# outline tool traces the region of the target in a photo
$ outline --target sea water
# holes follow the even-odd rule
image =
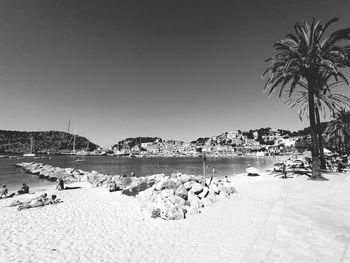
[[[117,175],[130,175],[132,171],[138,176],[145,176],[159,173],[163,173],[167,175],[178,172],[197,175],[203,174],[203,163],[202,158],[188,157],[152,158],[136,158],[109,156],[87,156],[83,158],[78,156],[43,156],[43,158],[7,159],[9,158],[0,159],[0,184],[6,184],[10,190],[19,189],[24,182],[31,186],[45,186],[53,183],[43,179],[39,179],[38,175],[33,175],[26,173],[20,168],[14,165],[19,162],[38,162],[64,168],[70,168],[81,169],[85,171],[90,171],[94,170],[104,174]],[[255,167],[263,171],[272,165],[274,161],[272,157],[244,157],[238,156],[230,158],[208,158],[206,162],[206,171],[207,175],[211,175],[223,177],[245,172],[246,167]],[[213,167],[215,171],[213,174]]]

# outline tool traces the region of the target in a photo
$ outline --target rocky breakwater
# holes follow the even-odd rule
[[[190,215],[194,215],[199,213],[206,207],[211,206],[222,198],[226,198],[237,192],[231,183],[226,182],[214,178],[208,179],[204,184],[204,178],[201,176],[197,176],[178,173],[170,176],[160,175],[151,176],[147,177],[148,183],[151,187],[139,192],[137,196],[142,203],[142,208],[147,214],[153,218],[161,218],[167,220],[176,220],[183,219]]]
[[[20,167],[29,173],[37,175],[42,179],[46,179],[50,181],[56,181],[61,178],[65,183],[82,182],[88,182],[97,187],[99,186],[108,185],[110,181],[116,179],[112,176],[108,175],[99,173],[96,171],[90,171],[92,172],[84,171],[79,169],[55,167],[47,164],[30,162],[24,162],[20,163],[17,163],[16,166]],[[117,176],[118,178],[121,176]]]

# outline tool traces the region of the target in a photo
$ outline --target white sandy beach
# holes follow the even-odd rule
[[[186,220],[168,221],[153,219],[143,213],[138,199],[123,195],[119,192],[110,193],[104,188],[93,188],[86,184],[74,184],[74,186],[81,185],[81,189],[57,192],[51,188],[47,193],[56,193],[64,202],[60,204],[26,210],[18,212],[15,207],[5,207],[14,200],[0,200],[0,222],[1,226],[0,247],[0,262],[258,262],[328,262],[350,262],[350,178],[348,174],[332,174],[326,175],[330,180],[326,182],[310,181],[305,177],[300,177],[284,180],[266,174],[260,177],[235,176],[231,178],[238,192],[229,198],[222,199],[213,206],[205,208],[201,214],[190,216]],[[22,200],[34,195],[21,196]]]

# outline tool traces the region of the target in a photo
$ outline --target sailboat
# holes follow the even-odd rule
[[[26,157],[35,157],[34,148],[34,140],[32,136],[31,138],[31,148],[29,153],[24,153],[23,156]]]
[[[85,150],[82,149],[82,150],[76,152],[76,155],[84,156],[89,155],[89,150],[88,152],[89,148],[89,140],[87,143],[87,146]]]
[[[82,158],[77,159],[74,161],[79,162],[86,161],[85,156],[89,155],[88,148],[89,150],[89,142],[87,142],[87,145],[86,150],[81,150],[76,152],[77,157],[78,156],[82,156]]]
[[[73,137],[71,137],[68,143],[67,149],[62,149],[58,151],[59,154],[66,155],[75,155],[75,135],[73,135]],[[69,119],[67,131],[68,136],[71,136],[70,131],[71,122]],[[68,149],[70,144],[71,144],[71,140],[74,138],[73,151]],[[60,143],[59,148],[61,148],[62,143],[64,139],[66,136],[67,135],[63,133]]]

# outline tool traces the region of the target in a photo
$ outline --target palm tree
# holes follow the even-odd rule
[[[324,148],[323,138],[320,120],[320,112],[324,113],[323,114],[323,118],[326,118],[328,111],[332,117],[337,112],[342,109],[346,107],[350,107],[350,98],[346,96],[339,94],[334,94],[330,91],[340,85],[345,84],[344,81],[337,81],[332,83],[326,87],[325,86],[318,90],[315,96],[315,107],[316,127],[319,146],[320,160],[322,169],[326,169],[326,165],[323,148]],[[299,85],[300,89],[297,90],[293,93],[297,93],[292,97],[288,96],[286,99],[285,104],[291,108],[299,106],[298,114],[300,119],[302,120],[303,116],[307,115],[308,105],[308,94],[307,85],[302,82]]]
[[[306,83],[307,89],[308,108],[311,132],[312,146],[312,177],[315,178],[321,177],[320,168],[320,163],[319,144],[317,139],[316,118],[316,113],[315,98],[320,87],[324,87],[328,88],[328,82],[332,76],[336,81],[342,80],[348,84],[348,80],[339,70],[342,68],[350,68],[350,28],[338,30],[326,37],[322,36],[331,23],[338,21],[338,18],[333,18],[322,27],[320,21],[317,22],[313,19],[310,27],[305,21],[294,25],[294,34],[288,34],[281,40],[273,45],[277,53],[273,56],[265,61],[271,63],[265,71],[263,77],[268,76],[264,89],[270,96],[275,90],[279,88],[279,98],[287,86],[290,97],[301,82]]]
[[[346,111],[345,109],[342,109],[334,115],[334,119],[330,122],[329,123],[325,131],[327,138],[328,141],[334,145],[340,152],[345,151],[349,148],[350,136],[350,111]]]

